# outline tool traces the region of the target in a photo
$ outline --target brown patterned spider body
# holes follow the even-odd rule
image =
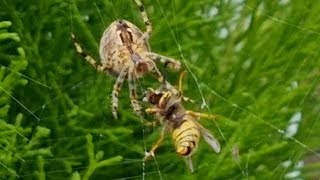
[[[143,77],[146,73],[150,72],[156,76],[159,82],[163,82],[163,78],[160,72],[156,66],[155,61],[159,61],[166,64],[173,69],[180,69],[180,61],[151,52],[148,40],[152,30],[152,26],[140,0],[135,0],[135,1],[139,8],[146,26],[146,32],[142,32],[138,27],[126,20],[117,20],[110,24],[108,28],[104,32],[100,41],[99,54],[100,54],[101,64],[99,64],[90,56],[85,53],[77,42],[73,33],[71,33],[71,36],[74,41],[74,45],[78,53],[80,53],[96,70],[107,72],[118,79],[114,85],[112,95],[112,112],[114,117],[117,118],[118,100],[118,94],[125,79],[127,79],[129,87],[131,104],[135,113],[142,118],[141,107],[137,100],[136,83],[136,79]]]
[[[138,78],[142,77],[145,73],[153,70],[154,65],[153,61],[149,61],[148,57],[146,56],[150,49],[148,42],[144,41],[142,37],[143,33],[136,26],[129,22],[125,20],[119,20],[113,22],[104,32],[100,42],[100,46],[99,50],[101,63],[111,68],[106,69],[110,74],[116,77],[120,75],[122,70],[126,67],[131,67],[134,72],[136,77]]]

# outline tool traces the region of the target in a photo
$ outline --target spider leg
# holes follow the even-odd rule
[[[98,71],[103,71],[109,68],[111,68],[106,65],[104,65],[98,64],[96,60],[95,60],[89,55],[85,52],[84,51],[80,45],[77,41],[75,36],[74,33],[71,32],[71,37],[73,41],[73,44],[77,52],[78,53],[89,63]]]
[[[156,53],[150,52],[146,52],[146,56],[150,58],[155,61],[158,61],[167,65],[171,68],[177,70],[179,70],[181,66],[181,65],[180,61],[175,60],[175,59],[160,55]]]
[[[121,89],[121,84],[122,86],[124,79],[125,81],[125,78],[128,73],[128,68],[126,68],[122,70],[119,75],[117,79],[115,84],[114,85],[112,93],[112,113],[115,119],[117,119],[118,102],[118,94]]]
[[[135,83],[134,68],[130,68],[128,74],[128,81],[129,85],[130,97],[131,104],[135,113],[141,118],[143,119],[142,113],[141,111],[141,107],[137,100],[136,86]]]
[[[165,127],[163,127],[161,133],[160,137],[157,141],[156,144],[154,144],[149,152],[146,152],[145,157],[143,159],[144,161],[151,157],[154,157],[155,155],[154,153],[156,149],[160,146],[163,141],[164,137]]]
[[[164,78],[159,70],[156,65],[153,61],[151,61],[153,65],[153,67],[151,71],[151,73],[155,75],[158,79],[158,81],[162,83],[164,79]]]
[[[141,1],[139,0],[135,0],[135,1],[138,6],[144,22],[146,26],[146,31],[143,36],[144,41],[145,40],[149,40],[148,39],[152,31],[152,25],[145,10],[143,5]]]
[[[131,104],[135,113],[139,117],[141,122],[147,126],[153,126],[153,127],[157,124],[148,121],[144,119],[141,109],[141,107],[137,100],[136,86],[135,84],[134,67],[133,67],[129,69],[128,76],[128,81],[130,94],[130,98]]]

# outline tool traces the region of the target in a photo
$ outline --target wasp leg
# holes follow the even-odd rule
[[[189,111],[186,111],[186,114],[196,117],[205,118],[211,119],[215,119],[219,117],[220,117],[220,115],[214,114],[208,114],[197,112],[191,111],[187,110]]]
[[[183,101],[188,102],[194,103],[197,102],[188,97],[184,96],[183,97],[183,92],[182,83],[183,79],[185,76],[187,72],[188,71],[184,71],[180,74],[179,78],[179,82],[178,89],[181,94],[182,98]]]
[[[156,143],[156,145],[155,143],[149,152],[146,152],[145,157],[142,159],[145,161],[151,157],[154,157],[155,155],[154,153],[156,149],[160,146],[163,141],[164,137],[165,128],[162,128],[161,134],[160,137]]]
[[[145,126],[155,128],[157,125],[158,121],[155,121],[151,122],[144,119],[142,119],[142,122]]]
[[[196,101],[188,97],[184,96],[182,98],[183,101],[192,103],[196,103]]]
[[[144,111],[146,111],[146,113],[153,114],[161,112],[162,110],[158,108],[148,108]]]
[[[146,111],[146,113],[150,114],[154,114],[159,112],[162,110],[158,108],[148,108],[144,111]],[[157,123],[161,124],[162,123],[158,120],[154,122],[151,122],[147,121],[146,120],[145,125],[148,126],[156,127]]]
[[[185,76],[187,72],[188,71],[184,71],[180,74],[179,79],[179,84],[178,89],[181,93],[181,95],[183,91],[182,86],[182,81]]]

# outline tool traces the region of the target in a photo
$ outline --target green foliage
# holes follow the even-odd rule
[[[28,166],[27,159],[35,157],[39,158],[46,157],[53,157],[51,149],[42,141],[50,135],[50,130],[44,127],[38,126],[31,127],[23,125],[22,121],[23,119],[23,115],[17,112],[9,116],[8,111],[11,105],[11,101],[16,99],[12,94],[13,89],[20,87],[22,88],[28,82],[20,72],[26,69],[28,62],[27,63],[25,52],[23,48],[18,46],[20,39],[17,33],[12,33],[7,30],[12,24],[10,21],[2,21],[0,24],[0,41],[7,44],[1,46],[2,52],[8,52],[6,53],[1,53],[1,57],[2,63],[0,71],[0,87],[1,91],[0,96],[1,101],[0,104],[0,138],[0,160],[1,164],[0,173],[1,178],[13,179],[20,176],[20,171],[26,169],[30,169],[30,165],[34,164],[39,166],[33,169],[35,176],[42,174],[37,171],[43,167],[43,163],[38,163],[37,161],[31,162]],[[13,44],[12,40],[15,41]]]
[[[189,72],[184,83],[184,93],[199,103],[185,105],[190,109],[205,112],[220,114],[224,117],[216,121],[201,120],[201,124],[210,130],[220,142],[223,151],[216,155],[202,139],[199,150],[192,157],[195,168],[194,174],[189,171],[183,159],[176,154],[169,134],[156,154],[156,160],[141,162],[145,152],[158,139],[160,127],[152,128],[144,126],[132,112],[129,102],[128,87],[124,85],[119,98],[120,107],[118,120],[113,119],[110,108],[110,95],[115,79],[103,73],[98,73],[87,64],[74,50],[69,36],[71,31],[75,33],[80,42],[89,54],[98,60],[98,43],[102,33],[111,22],[120,18],[126,19],[144,29],[143,21],[135,4],[130,0],[119,0],[115,1],[99,0],[86,1],[82,0],[41,0],[36,2],[29,0],[0,0],[0,7],[0,126],[0,179],[15,179],[19,177],[25,179],[119,179],[123,178],[144,179],[290,179],[290,173],[296,170],[302,173],[295,178],[313,179],[319,176],[319,155],[320,105],[319,87],[320,65],[319,42],[320,24],[318,16],[320,5],[319,1],[277,1],[273,0],[221,1],[210,0],[192,1],[143,1],[145,8],[149,15],[154,29],[150,39],[150,44],[154,52],[180,59]],[[147,76],[138,82],[140,96],[148,86],[156,87],[160,86],[153,77]],[[287,129],[290,124],[298,124],[298,134],[287,137]],[[178,72],[168,71],[168,80],[174,84],[179,74]],[[293,122],[293,116],[302,118]],[[201,102],[206,108],[200,110]]]

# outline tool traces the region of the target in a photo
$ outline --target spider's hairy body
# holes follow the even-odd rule
[[[125,66],[126,67],[134,67],[135,78],[140,78],[146,73],[152,70],[153,66],[151,60],[146,56],[146,52],[150,52],[150,48],[148,42],[143,39],[143,32],[137,27],[133,24],[128,21],[124,20],[117,20],[112,23],[104,32],[100,41],[100,46],[99,51],[100,55],[101,63],[109,67],[107,70],[112,76],[118,77]]]
[[[211,146],[214,151],[218,153],[220,150],[220,146],[218,141],[214,137],[209,130],[205,129],[197,120],[201,117],[215,119],[218,115],[212,115],[186,110],[184,107],[183,102],[186,98],[182,94],[182,87],[181,83],[184,73],[182,73],[180,77],[179,90],[175,89],[175,88],[166,82],[163,86],[156,90],[149,88],[144,100],[150,103],[153,107],[146,109],[146,112],[154,114],[163,126],[164,127],[160,138],[156,144],[153,147],[150,152],[146,155],[145,159],[151,156],[154,156],[154,152],[163,140],[163,134],[164,130],[168,130],[171,132],[174,143],[176,148],[176,152],[182,156],[188,159],[188,164],[191,170],[194,170],[191,161],[191,157],[196,151],[198,147],[201,135],[203,136],[207,143]]]

